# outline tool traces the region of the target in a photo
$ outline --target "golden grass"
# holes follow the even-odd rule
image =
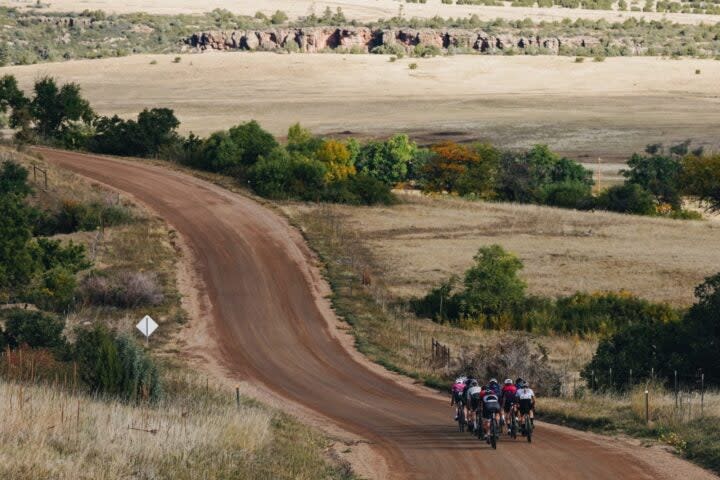
[[[284,416],[243,400],[239,407],[235,405],[233,392],[208,388],[184,379],[178,381],[172,399],[155,406],[134,407],[117,402],[70,394],[50,387],[22,385],[0,381],[0,414],[4,420],[0,433],[0,479],[98,479],[157,478],[187,479],[210,478],[286,478],[290,479],[339,478],[342,471],[325,463],[323,449],[327,446],[322,438]]]
[[[572,378],[590,359],[596,347],[596,340],[562,336],[543,336],[520,332],[505,332],[477,329],[463,329],[418,318],[409,312],[388,287],[386,262],[366,236],[349,221],[348,213],[354,208],[331,205],[284,204],[280,207],[302,231],[310,244],[321,256],[327,268],[327,274],[335,292],[335,308],[351,323],[361,351],[374,360],[388,367],[423,379],[430,384],[435,384],[461,366],[476,352],[484,347],[498,344],[511,336],[528,338],[538,351],[545,351],[551,364],[568,378]],[[451,361],[448,366],[432,361],[431,342],[433,338],[450,347]],[[371,285],[362,286],[360,281],[365,271],[370,271]],[[396,207],[371,209],[392,212]],[[357,209],[361,213],[366,209]]]
[[[685,306],[693,302],[693,288],[707,276],[716,273],[720,262],[720,226],[717,222],[681,221],[614,214],[607,212],[583,212],[530,205],[499,203],[469,202],[457,199],[405,196],[398,206],[366,208],[335,206],[330,211],[348,229],[354,231],[373,257],[372,267],[376,275],[382,277],[392,297],[404,299],[422,295],[439,282],[453,274],[462,274],[470,265],[479,247],[496,243],[519,256],[525,265],[520,275],[529,283],[529,293],[548,296],[567,295],[579,291],[615,291],[623,289],[650,300]],[[290,216],[320,214],[319,206],[293,205],[284,208]]]

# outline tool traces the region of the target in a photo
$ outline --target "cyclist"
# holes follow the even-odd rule
[[[515,400],[517,389],[512,380],[509,378],[503,382],[504,384],[501,391],[501,404],[504,412],[501,418],[501,423],[508,425],[508,434],[511,434],[511,419],[510,415],[513,415],[513,407]]]
[[[487,388],[488,388],[492,391],[499,397],[501,394],[501,387],[498,382],[496,378],[491,378],[488,383]]]
[[[525,415],[529,415],[531,423],[534,423],[534,418],[535,396],[533,390],[529,388],[528,382],[523,381],[520,389],[517,390],[516,397],[516,402],[517,402],[520,415],[520,424],[524,430]]]
[[[478,384],[477,380],[473,379],[470,383],[469,387],[466,392],[466,406],[468,413],[467,419],[471,422],[471,432],[478,428],[478,423],[477,413],[479,409],[481,400],[481,388]]]
[[[458,377],[452,386],[451,407],[455,406],[455,421],[457,421],[461,412],[461,409],[464,408],[464,399],[462,394],[465,387],[465,383],[466,377]]]
[[[471,383],[474,379],[473,375],[469,373],[465,377],[465,385],[462,392],[461,396],[465,407],[465,420],[469,420],[470,416],[469,407],[467,401],[467,392],[471,385]]]
[[[489,384],[484,387],[482,397],[482,411],[483,425],[484,439],[489,440],[490,420],[494,417],[499,423],[501,407],[499,397],[495,392],[492,385]]]

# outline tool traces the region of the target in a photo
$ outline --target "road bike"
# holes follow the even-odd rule
[[[531,420],[530,415],[529,413],[525,415],[525,419],[524,424],[525,434],[529,443],[532,442],[532,435],[534,426],[533,425],[532,418]]]
[[[495,413],[493,414],[490,421],[489,440],[490,444],[493,449],[497,449],[497,442],[499,438],[500,428],[497,421]]]
[[[460,432],[464,432],[466,427],[465,409],[461,404],[458,409],[457,415],[458,427]]]

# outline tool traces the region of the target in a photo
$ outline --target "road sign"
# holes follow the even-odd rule
[[[146,315],[140,321],[136,326],[140,331],[146,338],[146,342],[148,341],[151,334],[157,329],[158,325],[150,316]]]

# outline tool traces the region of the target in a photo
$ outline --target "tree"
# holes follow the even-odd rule
[[[488,144],[479,144],[474,146],[474,150],[479,156],[479,161],[469,165],[465,173],[460,176],[456,183],[457,193],[461,195],[473,195],[478,198],[487,200],[495,198],[496,194],[496,186],[500,156],[500,152],[495,148]]]
[[[681,205],[680,185],[681,161],[676,157],[668,156],[660,154],[648,155],[633,154],[627,163],[630,169],[621,171],[627,182],[637,184],[654,195],[657,202],[670,204],[676,210],[680,209]]]
[[[302,127],[298,122],[288,128],[287,145],[287,149],[289,152],[296,153],[309,157],[319,148],[323,142],[321,138],[314,136],[309,130]]]
[[[149,110],[145,109],[138,115],[137,124],[142,137],[142,156],[156,156],[164,146],[172,144],[177,138],[176,130],[180,124],[172,109],[164,108],[154,108]]]
[[[315,153],[316,159],[323,163],[326,167],[325,182],[330,183],[343,180],[350,176],[355,175],[356,171],[354,164],[351,161],[351,156],[347,147],[341,142],[332,139],[325,141]]]
[[[695,197],[706,206],[709,211],[716,212],[720,211],[720,154],[698,156],[694,155],[686,156],[682,161],[682,171],[680,183],[682,186],[682,192]]]
[[[480,162],[480,156],[474,151],[468,147],[452,142],[445,142],[432,146],[430,149],[434,154],[424,167],[423,175],[425,188],[429,190],[453,192],[457,190],[458,183],[473,165]]]
[[[523,301],[526,283],[518,277],[518,273],[523,267],[522,262],[515,256],[507,252],[500,245],[492,245],[480,248],[474,258],[475,264],[466,271],[463,283],[464,289],[462,296],[466,312],[473,316],[481,315],[494,316],[509,312]]]
[[[23,345],[27,345],[34,348],[45,348],[58,349],[64,347],[65,341],[62,334],[65,326],[64,320],[38,311],[34,311],[15,309],[6,314],[5,333],[9,346],[15,348]]]
[[[119,393],[122,380],[122,373],[120,359],[112,334],[107,328],[101,325],[97,325],[90,329],[79,329],[76,333],[76,340],[74,346],[74,356],[79,363],[80,377],[94,392],[112,394]]]
[[[13,194],[23,198],[30,194],[32,190],[27,182],[28,178],[28,170],[23,167],[19,164],[13,161],[6,160],[2,163],[2,167],[0,170],[0,195],[4,195]]]
[[[238,125],[229,129],[230,138],[234,141],[236,145],[242,149],[241,163],[245,168],[250,167],[256,163],[260,156],[266,156],[278,146],[277,142],[271,134],[261,128],[255,120]]]
[[[272,15],[270,20],[272,24],[276,25],[285,23],[288,19],[287,15],[284,11],[278,10]]]
[[[319,200],[323,192],[325,184],[324,179],[326,172],[326,168],[324,164],[318,161],[309,159],[297,154],[292,154],[283,149],[279,148],[274,150],[266,157],[261,157],[258,161],[249,171],[250,186],[260,195],[268,198],[283,199]]]
[[[520,153],[506,153],[501,159],[500,173],[498,185],[498,193],[500,198],[505,200],[526,203],[543,201],[543,191],[547,185],[554,183],[577,182],[584,184],[590,187],[593,185],[592,172],[575,161],[559,156],[551,151],[547,145],[535,145],[531,150]]]
[[[93,119],[94,113],[90,107],[89,102],[81,97],[79,85],[72,83],[66,84],[59,88],[53,78],[46,77],[37,81],[34,86],[35,95],[28,106],[35,124],[36,131],[42,136],[50,138],[56,138],[60,136],[61,132],[69,126],[71,122],[80,121],[88,123]]]
[[[33,250],[31,242],[32,234],[29,208],[25,205],[22,194],[3,193],[0,197],[0,242],[0,291],[13,292],[18,292],[28,284],[37,267],[37,263],[33,255]]]
[[[13,110],[19,109],[26,106],[29,102],[22,91],[19,89],[16,78],[11,75],[4,75],[0,80],[0,112],[5,113],[10,109]]]
[[[596,206],[600,209],[629,214],[648,215],[654,214],[656,210],[654,198],[651,193],[646,190],[639,185],[632,183],[626,183],[624,184],[611,187],[603,191],[596,200]]]
[[[585,183],[577,181],[565,181],[547,184],[541,190],[541,195],[542,203],[553,206],[565,208],[582,209],[590,209],[593,205],[591,187]]]
[[[202,155],[199,157],[200,163],[194,165],[195,167],[214,172],[219,172],[228,171],[240,165],[242,160],[243,150],[231,137],[228,133],[224,131],[212,133],[205,141],[203,146]]]
[[[408,175],[409,167],[417,152],[417,145],[409,139],[408,135],[395,135],[384,142],[370,142],[361,146],[355,160],[355,165],[358,172],[366,174],[391,185],[406,180]]]

